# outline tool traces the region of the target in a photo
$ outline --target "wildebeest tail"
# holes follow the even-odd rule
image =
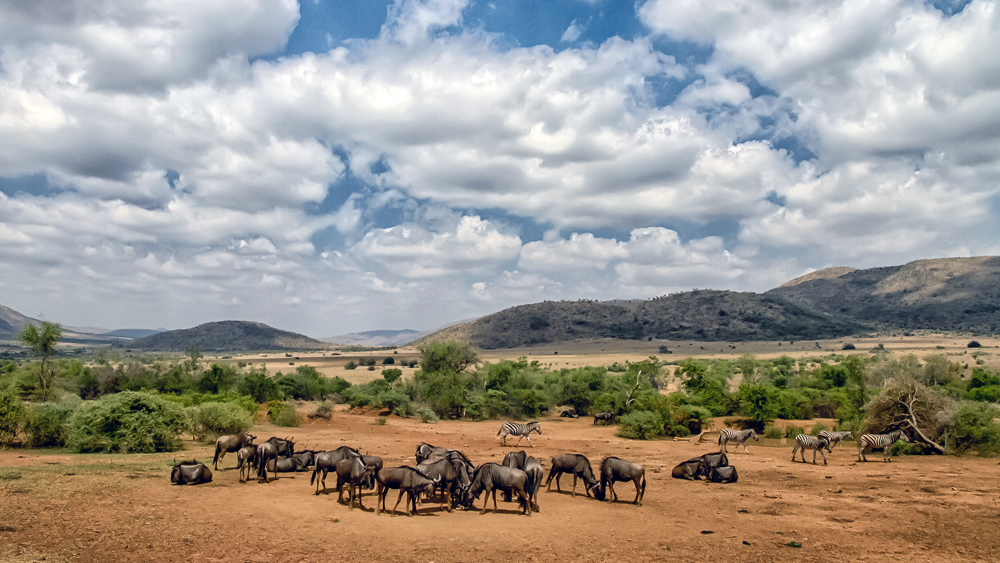
[[[213,466],[217,467],[218,460],[220,455],[221,447],[219,443],[216,444],[216,449],[213,462]]]
[[[646,486],[646,479],[644,474],[643,472],[643,476],[641,485],[640,498],[644,497],[644,493]]]
[[[320,470],[317,463],[317,465],[312,473],[310,480],[310,485],[313,485],[316,479],[317,475],[317,474]]]

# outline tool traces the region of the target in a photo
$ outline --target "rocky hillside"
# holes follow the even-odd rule
[[[15,340],[18,334],[26,324],[33,323],[37,323],[38,321],[30,318],[10,308],[0,305],[0,340]]]
[[[276,329],[262,323],[242,321],[222,321],[207,323],[188,329],[166,331],[118,345],[131,350],[183,351],[196,344],[203,351],[219,352],[269,350],[325,350],[334,348],[331,344],[325,343],[297,333]]]
[[[827,269],[804,276],[765,293],[807,307],[863,323],[899,328],[993,332],[1000,330],[1000,257],[975,257],[922,260],[898,266],[862,270],[846,269]]]

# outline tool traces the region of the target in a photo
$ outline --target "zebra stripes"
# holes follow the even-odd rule
[[[528,438],[529,445],[531,444],[529,434],[534,431],[541,435],[540,422],[534,421],[526,424],[510,422],[507,422],[502,425],[498,434],[501,438],[502,445],[506,446],[506,437],[509,435],[516,435],[519,437],[518,446],[522,438]]]
[[[832,453],[829,440],[821,434],[818,436],[814,436],[803,434],[798,434],[795,439],[796,444],[793,449],[792,460],[794,463],[796,452],[801,451],[802,463],[807,463],[804,456],[806,450],[811,450],[814,452],[813,457],[813,463],[816,464],[816,452],[818,451],[823,457],[824,461],[824,465],[827,465],[827,460],[822,450],[825,448]]]
[[[840,448],[843,449],[842,440],[849,438],[853,438],[853,431],[828,431],[824,430],[818,434],[825,437],[829,440],[831,446],[835,444],[840,444]]]
[[[728,453],[726,449],[726,444],[731,441],[743,446],[747,454],[749,453],[745,443],[749,438],[753,438],[756,442],[760,439],[753,429],[740,430],[736,430],[728,428],[723,428],[719,436],[720,451],[724,453]]]
[[[887,434],[864,434],[859,438],[858,461],[867,461],[865,454],[866,451],[883,450],[884,459],[885,463],[890,461],[890,448],[897,440],[901,440],[905,442],[911,442],[901,430],[897,430]]]

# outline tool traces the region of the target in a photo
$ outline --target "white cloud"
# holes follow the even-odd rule
[[[561,38],[561,42],[575,42],[581,35],[584,29],[579,25],[575,19],[574,19],[564,32]]]

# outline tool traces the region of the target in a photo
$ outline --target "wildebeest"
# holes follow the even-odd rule
[[[190,461],[183,461],[174,465],[172,468],[170,479],[171,483],[179,485],[190,484],[198,484],[207,483],[212,481],[212,471],[202,463],[195,460]]]
[[[701,474],[702,456],[683,461],[672,469],[672,478],[691,480],[700,480],[702,473]]]
[[[348,446],[342,446],[332,451],[325,451],[315,455],[315,467],[310,480],[311,486],[315,481],[316,487],[316,495],[320,494],[320,485],[322,482],[322,490],[326,490],[325,478],[329,472],[336,472],[336,467],[338,462],[344,459],[353,458],[362,458],[359,451]],[[321,474],[321,478],[317,479],[317,474]]]
[[[238,468],[240,472],[239,478],[239,482],[243,483],[250,479],[251,471],[256,468],[255,461],[256,447],[252,445],[246,446],[237,451]]]
[[[224,457],[226,453],[236,452],[244,447],[252,446],[256,436],[243,432],[233,435],[225,435],[218,438],[216,442],[215,456],[213,462],[214,469],[218,471],[218,464]]]
[[[604,411],[598,413],[594,415],[594,424],[596,425],[598,421],[603,421],[606,425],[612,421],[614,417],[613,413],[608,411]]]
[[[708,476],[713,468],[723,466],[729,466],[727,454],[720,452],[716,453],[712,453],[701,455],[700,474],[704,476]]]
[[[557,486],[557,491],[561,492],[559,479],[563,473],[572,473],[574,477],[573,482],[572,496],[575,496],[575,489],[578,477],[584,481],[586,495],[591,496],[589,491],[599,483],[594,475],[589,460],[584,456],[580,454],[562,454],[552,458],[550,471],[546,482],[547,490],[551,490],[551,483],[554,476]]]
[[[526,460],[523,469],[527,478],[525,487],[525,491],[528,496],[532,509],[537,512],[540,510],[539,507],[537,494],[544,476],[544,471],[540,463],[533,457],[528,456]]]
[[[510,452],[505,455],[501,463],[502,466],[515,468],[523,471],[525,467],[525,462],[528,456],[524,450],[516,452]],[[503,498],[504,502],[511,502],[512,497],[510,492],[503,492]]]
[[[453,494],[460,493],[459,482],[460,478],[459,471],[456,467],[457,464],[450,459],[442,456],[431,460],[427,460],[417,465],[416,469],[425,475],[436,481],[430,489],[435,490],[440,487],[441,491],[441,501],[442,507],[449,512],[452,512]]]
[[[731,466],[722,466],[713,468],[708,476],[709,481],[717,483],[733,483],[738,481],[738,474],[735,467]]]
[[[825,449],[831,453],[833,452],[830,447],[828,438],[825,436],[812,436],[804,434],[800,434],[796,436],[792,454],[792,460],[794,463],[796,452],[801,451],[802,462],[805,463],[805,450],[811,450],[814,452],[813,457],[813,462],[816,466],[816,453],[819,452],[822,456],[824,460],[824,465],[827,465],[827,460],[822,450]]]
[[[315,456],[318,452],[311,450],[304,450],[299,452],[295,452],[291,457],[295,462],[298,468],[295,471],[305,471],[310,467],[315,465]]]
[[[577,418],[579,417],[574,408],[567,408],[560,413],[560,417]]]
[[[378,483],[376,515],[385,510],[385,498],[389,489],[399,489],[400,492],[391,514],[395,516],[395,511],[404,493],[407,493],[406,510],[407,516],[411,516],[410,507],[412,503],[414,513],[417,513],[416,497],[419,492],[436,483],[436,481],[412,467],[406,466],[385,468],[377,472],[376,477]]]
[[[268,470],[268,462],[272,459],[276,461],[279,455],[288,457],[294,454],[294,443],[292,438],[280,439],[276,437],[271,437],[266,441],[257,446],[255,457],[255,462],[257,467],[258,479],[263,478],[264,482],[268,482],[267,472]],[[274,477],[277,478],[276,472]]]
[[[361,457],[350,457],[341,460],[336,464],[338,498],[338,502],[343,503],[343,485],[347,483],[350,487],[349,502],[349,508],[353,511],[353,503],[356,492],[359,506],[363,509],[363,505],[361,495],[361,488],[362,482],[375,473],[375,466],[365,464]]]
[[[527,475],[522,471],[514,468],[501,466],[495,463],[485,463],[476,469],[472,483],[466,494],[466,505],[474,508],[473,503],[483,492],[487,493],[480,514],[486,513],[490,493],[492,492],[495,514],[497,511],[496,490],[517,492],[519,502],[523,507],[523,513],[530,517],[532,512],[529,499],[525,491],[527,483]]]
[[[643,467],[637,463],[631,462],[612,456],[604,459],[601,464],[600,469],[601,478],[599,487],[595,489],[595,499],[604,500],[609,489],[614,502],[619,500],[613,486],[616,481],[632,481],[636,489],[636,494],[633,504],[641,506],[646,484]],[[607,499],[611,501],[612,497]]]
[[[375,474],[383,468],[383,460],[380,456],[362,455],[362,460],[365,465],[371,465],[375,467],[375,471],[364,479],[362,484],[365,488],[376,489]]]

